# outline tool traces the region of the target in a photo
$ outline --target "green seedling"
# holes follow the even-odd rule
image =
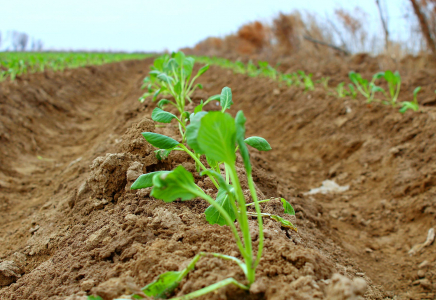
[[[166,202],[172,202],[178,199],[185,201],[200,197],[211,205],[205,211],[206,220],[211,224],[228,225],[231,230],[240,253],[243,259],[216,253],[208,253],[200,252],[195,256],[185,269],[177,272],[172,271],[162,274],[153,282],[145,286],[142,290],[142,294],[134,294],[132,298],[139,299],[147,297],[166,298],[170,297],[174,290],[195,266],[199,259],[203,257],[212,256],[234,262],[240,267],[246,278],[246,282],[242,283],[231,277],[181,297],[171,299],[193,299],[207,294],[227,285],[232,284],[247,291],[255,280],[255,271],[262,256],[264,239],[262,218],[266,217],[281,223],[283,227],[296,230],[295,226],[285,219],[275,215],[262,213],[259,203],[271,200],[258,200],[252,175],[252,168],[247,145],[263,150],[271,150],[270,146],[264,139],[256,137],[245,138],[245,118],[242,111],[238,112],[235,119],[225,112],[213,112],[200,112],[196,114],[197,118],[191,118],[191,123],[188,127],[187,136],[188,146],[205,156],[211,168],[202,171],[201,175],[208,175],[214,178],[218,184],[217,188],[218,192],[215,199],[206,194],[199,186],[195,184],[193,175],[181,166],[171,171],[160,171],[141,175],[134,183],[131,188],[136,189],[152,187],[151,196]],[[168,137],[152,133],[142,133],[149,143],[155,146],[166,148],[182,148],[187,147]],[[237,151],[241,155],[245,170],[252,202],[248,203],[244,195],[236,169],[236,155]],[[250,233],[249,217],[257,217],[257,225],[259,232],[257,255],[253,250],[253,245]],[[295,211],[285,199],[281,199],[285,214],[295,215]],[[240,237],[235,225],[235,220],[238,224],[241,232]],[[254,212],[249,211],[250,206],[254,206]],[[222,175],[220,166],[226,174]]]
[[[370,102],[374,101],[374,97],[376,92],[380,92],[385,93],[384,89],[374,84],[376,80],[384,77],[384,72],[377,73],[375,74],[370,82],[367,80],[362,78],[360,74],[353,71],[349,73],[349,77],[351,81],[355,86],[358,91],[367,99],[367,103],[372,103]]]
[[[337,96],[338,98],[342,98],[349,95],[349,92],[344,88],[345,82],[340,82],[342,83],[339,83],[335,90],[336,90]]]
[[[259,73],[264,76],[270,78],[274,80],[276,80],[278,71],[267,63],[269,62],[264,61],[260,61],[258,62],[259,68]]]
[[[410,109],[414,111],[418,111],[419,109],[419,104],[417,100],[417,94],[421,91],[421,87],[418,87],[414,89],[413,94],[413,101],[409,102],[410,101],[405,101],[401,103],[402,106],[399,111],[401,112],[399,113],[404,113],[408,110]]]
[[[354,99],[358,98],[357,97],[357,92],[353,84],[348,84],[349,90],[349,95]]]
[[[319,81],[324,88],[325,89],[327,90],[328,89],[328,85],[330,78],[331,77],[322,77]]]
[[[164,99],[160,100],[152,114],[152,120],[163,123],[170,123],[173,119],[177,120],[183,143],[185,138],[186,125],[190,115],[185,109],[187,101],[192,102],[191,97],[193,92],[198,88],[202,88],[202,84],[194,84],[197,78],[203,74],[209,69],[209,64],[201,68],[193,78],[192,74],[195,61],[193,58],[185,56],[183,52],[177,52],[170,56],[166,54],[156,59],[155,60],[152,69],[144,80],[142,87],[148,90],[139,100],[144,103],[146,97],[153,96],[153,101],[156,100],[159,94],[172,96],[173,100]],[[179,117],[163,109],[168,105],[174,106],[179,111]],[[196,109],[201,111],[203,106],[217,98],[210,98],[205,102],[200,103],[200,106]]]
[[[314,84],[312,80],[312,78],[313,74],[305,74],[305,72],[300,70],[296,72],[298,73],[298,74],[302,80],[304,85],[304,90],[306,91],[308,90],[313,91],[315,88]]]
[[[387,81],[389,89],[390,98],[390,102],[387,102],[394,107],[396,106],[401,86],[401,77],[398,71],[394,73],[392,71],[388,70],[389,71],[384,72],[383,78]]]
[[[258,76],[260,72],[259,71],[259,70],[255,64],[250,60],[247,65],[247,72],[248,76],[253,77],[254,77]]]

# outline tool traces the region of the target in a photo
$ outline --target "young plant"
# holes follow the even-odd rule
[[[213,256],[236,263],[241,269],[246,278],[246,282],[242,283],[231,277],[189,294],[181,297],[171,298],[185,300],[197,298],[227,285],[232,284],[247,291],[255,280],[255,271],[262,256],[264,239],[262,218],[267,217],[280,222],[283,226],[296,230],[295,226],[287,220],[275,215],[261,213],[259,202],[269,201],[270,199],[259,201],[257,195],[252,175],[252,169],[247,144],[261,148],[270,149],[269,145],[265,140],[254,137],[245,139],[245,124],[246,120],[241,110],[234,119],[229,114],[222,112],[203,112],[194,122],[188,126],[194,130],[188,130],[188,145],[199,153],[204,154],[208,162],[224,166],[225,176],[221,175],[220,169],[213,168],[202,172],[201,175],[211,175],[219,184],[216,200],[209,196],[194,182],[194,176],[181,166],[171,171],[159,171],[142,175],[132,184],[132,189],[152,187],[151,196],[166,202],[172,202],[178,199],[184,201],[196,198],[202,198],[211,205],[205,211],[206,219],[209,223],[229,226],[243,260],[219,253],[207,253],[201,252],[196,255],[185,269],[177,272],[172,271],[161,274],[156,280],[143,288],[142,293],[133,295],[134,299],[141,299],[147,297],[167,298],[195,266],[199,259],[206,256]],[[252,203],[247,203],[240,183],[241,181],[236,170],[236,155],[238,151],[242,158],[248,183]],[[259,232],[257,254],[255,254],[250,233],[249,216],[257,217],[257,225]],[[295,215],[294,209],[285,199],[281,199],[286,214]],[[168,137],[161,136],[152,144],[162,146],[172,140]],[[250,212],[247,208],[254,205],[256,212]],[[173,144],[178,143],[176,147],[185,147],[173,139]],[[239,224],[241,236],[238,232],[235,221]]]
[[[325,89],[327,90],[328,89],[328,85],[330,78],[331,77],[322,77],[319,81],[324,88]]]
[[[248,76],[253,77],[255,77],[259,75],[259,70],[255,64],[250,60],[247,65],[247,72]]]
[[[312,80],[312,75],[314,74],[305,74],[305,72],[300,70],[301,71],[297,71],[297,72],[302,80],[304,85],[304,90],[306,91],[308,90],[313,91],[315,88],[314,84]]]
[[[349,92],[344,88],[345,82],[340,82],[342,83],[339,83],[335,90],[336,90],[336,91],[338,98],[342,98],[349,95]]]
[[[349,95],[354,99],[358,98],[357,97],[357,92],[353,84],[348,84],[349,90]]]
[[[158,122],[165,123],[170,123],[174,118],[179,124],[179,128],[183,142],[185,139],[186,124],[189,119],[190,112],[185,111],[186,101],[192,102],[191,97],[192,93],[198,88],[202,88],[201,84],[194,84],[197,78],[203,74],[208,70],[209,65],[202,67],[193,78],[191,78],[195,60],[190,57],[186,57],[183,52],[177,52],[170,56],[166,54],[156,59],[155,60],[152,69],[144,80],[142,88],[147,88],[147,91],[139,100],[144,103],[146,97],[153,95],[154,102],[159,94],[168,95],[172,96],[174,100],[164,99],[160,100],[152,115],[152,119]],[[165,105],[171,105],[178,109],[179,117],[164,110]],[[205,103],[201,103],[202,106],[214,99],[208,99]]]
[[[268,77],[274,80],[276,80],[277,76],[278,73],[276,69],[269,65],[268,62],[264,61],[259,61],[258,63],[259,67],[259,71],[263,76]]]
[[[418,111],[419,109],[419,104],[417,100],[417,94],[420,92],[421,88],[422,87],[418,87],[414,89],[413,94],[413,101],[410,102],[408,101],[401,102],[402,106],[399,111],[401,112],[399,113],[404,113],[409,109],[413,110],[414,111]]]
[[[384,72],[377,73],[375,74],[370,82],[367,80],[362,78],[360,74],[353,71],[349,73],[349,77],[351,81],[355,86],[358,91],[367,99],[367,103],[371,103],[374,99],[375,94],[376,92],[380,92],[385,93],[384,89],[374,84],[376,80],[384,77]]]
[[[394,73],[392,71],[388,70],[389,71],[384,72],[383,78],[387,81],[389,89],[390,97],[391,98],[389,103],[394,107],[396,106],[397,100],[400,92],[401,84],[401,77],[398,71]]]

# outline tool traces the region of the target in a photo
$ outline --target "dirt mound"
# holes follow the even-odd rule
[[[158,170],[170,170],[182,163],[187,170],[195,171],[194,163],[184,154],[172,154],[164,161],[157,161],[152,148],[139,134],[144,131],[155,131],[177,138],[176,128],[156,128],[148,117],[155,104],[138,102],[141,82],[152,60],[145,60],[74,70],[63,73],[33,75],[13,83],[2,82],[0,127],[4,128],[0,150],[3,154],[0,173],[0,285],[0,299],[86,299],[85,294],[94,293],[108,299],[134,292],[164,271],[179,270],[199,251],[216,252],[237,256],[237,249],[228,228],[207,224],[203,214],[208,204],[201,200],[167,203],[150,198],[148,189],[130,192],[129,186],[140,174]],[[211,68],[202,79],[204,90],[193,96],[194,101],[219,92],[224,85],[232,88],[235,105],[233,113],[242,108],[247,117],[247,134],[264,136],[274,149],[266,153],[253,153],[254,176],[258,192],[268,197],[284,197],[295,207],[298,233],[282,228],[276,222],[265,220],[265,253],[257,270],[257,279],[249,294],[230,286],[204,299],[381,299],[385,297],[431,297],[432,283],[436,278],[432,270],[436,258],[434,244],[411,256],[407,254],[413,245],[424,242],[428,229],[434,225],[436,208],[433,200],[436,170],[432,162],[434,151],[434,107],[425,105],[422,113],[407,113],[404,117],[389,108],[376,105],[369,107],[356,100],[333,98],[323,90],[307,93],[263,79],[231,74],[227,69]],[[174,293],[183,295],[230,276],[242,281],[244,277],[237,265],[214,258],[203,258]],[[350,185],[350,189],[342,194],[310,195],[303,194],[326,179],[331,179],[342,185]],[[217,192],[209,180],[195,174],[195,180],[212,196]],[[278,200],[263,204],[263,210],[283,216]],[[416,82],[407,76],[405,90],[409,91]],[[421,99],[431,100],[430,85]],[[251,234],[255,242],[258,233],[254,230]],[[23,109],[15,109],[21,102]]]

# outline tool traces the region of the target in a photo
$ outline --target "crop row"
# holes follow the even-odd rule
[[[339,98],[349,96],[356,100],[359,94],[365,98],[367,103],[377,102],[394,107],[399,107],[399,110],[402,114],[408,110],[419,111],[419,106],[417,96],[422,87],[416,87],[413,92],[413,97],[411,101],[406,101],[398,102],[401,88],[401,77],[399,73],[388,70],[384,72],[379,72],[374,75],[370,81],[362,77],[362,75],[353,71],[349,72],[349,78],[350,82],[347,87],[345,82],[341,82],[334,88],[329,87],[329,77],[323,77],[319,80],[315,81],[312,80],[313,73],[307,74],[302,70],[292,73],[282,73],[264,61],[259,61],[256,66],[251,60],[246,64],[240,61],[234,62],[223,58],[202,56],[195,58],[200,62],[215,65],[233,70],[235,73],[246,74],[251,77],[255,77],[260,76],[267,77],[290,86],[294,86],[302,88],[306,91],[311,91],[315,90],[315,84],[319,84],[330,93],[335,95]],[[387,91],[379,85],[376,84],[383,80],[388,88]]]
[[[245,138],[245,126],[246,118],[241,110],[234,117],[226,112],[234,103],[230,87],[224,87],[221,93],[200,101],[191,112],[187,110],[187,104],[192,102],[190,97],[195,89],[202,86],[196,80],[209,69],[209,65],[203,66],[194,76],[193,71],[195,60],[191,57],[187,57],[181,52],[170,55],[166,54],[155,59],[148,76],[144,79],[143,88],[147,91],[139,101],[156,100],[158,95],[165,98],[159,100],[151,115],[153,120],[164,125],[176,124],[179,130],[179,140],[153,132],[143,132],[142,136],[149,143],[158,149],[154,152],[159,160],[165,160],[171,152],[181,151],[188,154],[195,161],[196,171],[200,176],[208,177],[215,186],[217,193],[213,198],[194,182],[194,176],[181,165],[172,170],[162,170],[141,175],[132,185],[130,189],[152,188],[150,196],[168,202],[179,200],[185,201],[197,198],[203,199],[211,205],[204,211],[206,222],[230,228],[242,259],[220,253],[210,253],[200,252],[196,254],[186,268],[179,271],[170,271],[162,274],[138,293],[128,296],[129,299],[141,299],[149,297],[168,299],[180,283],[203,257],[215,257],[232,262],[239,266],[246,279],[240,282],[231,277],[181,297],[171,298],[188,300],[202,296],[230,284],[248,291],[255,280],[255,271],[262,257],[264,240],[263,229],[263,217],[278,222],[282,227],[294,230],[298,230],[290,221],[277,215],[261,212],[261,203],[272,201],[280,201],[284,215],[296,215],[293,206],[283,198],[259,200],[253,178],[248,145],[260,151],[268,151],[272,149],[265,139],[255,136]],[[256,226],[259,233],[257,243],[253,243],[250,233],[250,221],[253,217],[257,219]],[[216,101],[221,107],[219,111],[205,111],[204,107],[211,101]],[[237,154],[241,157],[245,171],[243,175],[237,172]],[[245,196],[241,184],[244,176],[247,180],[250,196]],[[97,296],[89,296],[89,299],[102,299]]]
[[[42,72],[46,70],[61,71],[67,68],[75,68],[92,65],[100,65],[108,63],[134,59],[143,59],[151,56],[151,54],[133,53],[99,53],[59,52],[0,52],[0,82],[9,78],[13,81],[18,76],[29,73]]]

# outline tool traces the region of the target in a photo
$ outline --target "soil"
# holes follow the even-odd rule
[[[93,294],[109,299],[132,293],[153,280],[161,273],[182,268],[200,251],[215,252],[239,256],[229,228],[208,224],[203,213],[208,205],[201,200],[167,203],[151,198],[149,189],[130,192],[129,186],[140,174],[160,170],[169,170],[181,164],[195,173],[194,163],[186,155],[172,154],[164,161],[157,161],[152,148],[139,133],[153,130],[177,138],[176,128],[156,128],[149,116],[156,103],[139,103],[140,85],[153,59],[69,70],[62,73],[43,73],[20,77],[16,81],[0,83],[0,299],[86,299],[86,295]],[[434,299],[436,288],[436,246],[416,247],[427,239],[428,230],[435,227],[436,209],[436,122],[435,69],[418,70],[405,63],[401,100],[409,100],[415,87],[420,84],[424,90],[419,96],[422,110],[401,115],[397,110],[380,104],[366,105],[363,99],[337,98],[321,87],[312,92],[286,87],[268,79],[236,75],[228,70],[212,67],[202,77],[203,89],[193,96],[194,103],[218,93],[225,85],[232,88],[234,103],[231,114],[242,109],[247,117],[247,134],[262,136],[270,142],[273,150],[266,152],[251,151],[258,194],[265,197],[285,197],[297,211],[295,219],[282,214],[278,199],[262,205],[264,210],[289,219],[299,228],[298,233],[282,227],[276,222],[265,220],[265,251],[256,273],[256,280],[248,293],[230,286],[208,295],[204,299]],[[244,282],[243,273],[232,263],[209,257],[202,259],[176,290],[174,295],[181,296],[228,277]],[[319,68],[319,76],[331,76],[331,82],[345,81],[348,69],[367,70],[367,77],[380,67],[367,57],[355,57],[346,63],[332,66],[328,61]],[[333,180],[341,186],[349,185],[349,191],[331,194],[306,194],[309,190],[320,186],[325,179]],[[212,183],[196,174],[194,179],[211,195],[217,194]],[[293,64],[284,62],[282,69],[297,68]],[[251,233],[255,245],[258,234],[254,229]],[[207,109],[215,109],[214,102]]]

